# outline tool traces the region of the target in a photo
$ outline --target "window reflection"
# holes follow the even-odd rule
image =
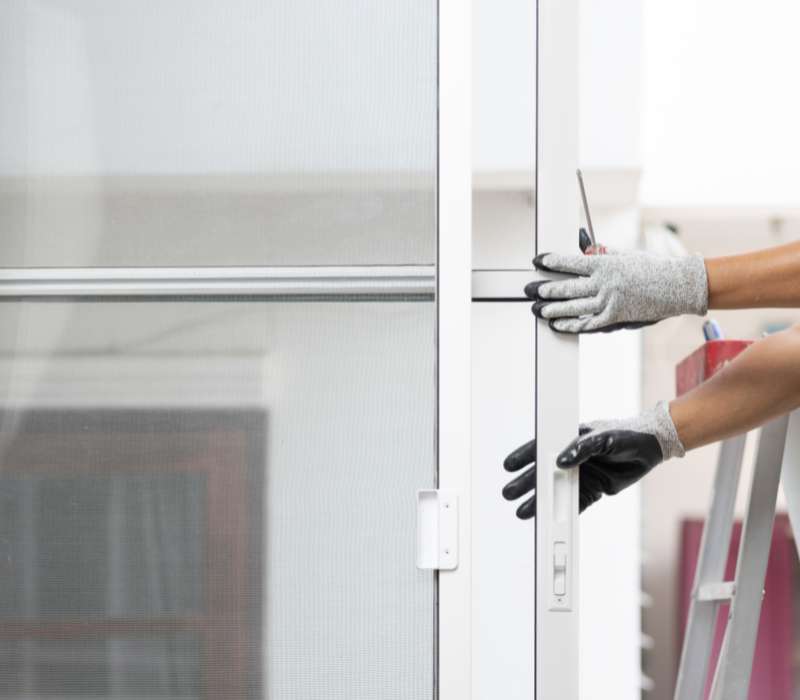
[[[8,585],[0,587],[0,670],[2,698],[67,697],[245,698],[259,686],[259,665],[252,662],[260,641],[261,499],[254,496],[260,491],[264,416],[252,412],[111,411],[33,411],[18,419],[18,428],[4,452],[0,482],[0,548]]]
[[[434,576],[415,567],[415,491],[434,486],[434,305],[431,299],[294,301],[29,301],[0,304],[0,537],[0,700],[67,698],[250,700],[290,698],[372,700],[392,686],[407,700],[431,700],[434,686]]]

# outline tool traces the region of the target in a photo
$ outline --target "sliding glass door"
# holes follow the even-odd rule
[[[546,322],[536,320],[523,290],[531,281],[553,279],[552,275],[533,269],[532,258],[546,252],[578,253],[578,196],[575,172],[578,164],[578,0],[515,0],[504,4],[502,14],[490,0],[476,0],[475,111],[472,343],[472,481],[473,688],[475,697],[514,700],[576,700],[578,696],[578,613],[579,609],[578,474],[556,469],[556,455],[575,437],[578,424],[577,338],[553,333]],[[515,475],[502,470],[503,457],[535,437],[535,517],[524,520],[515,515],[531,492],[509,503],[498,495]]]

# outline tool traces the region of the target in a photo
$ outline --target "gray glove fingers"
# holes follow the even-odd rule
[[[612,316],[611,311],[604,298],[598,309],[592,315],[591,313],[578,318],[552,318],[549,324],[552,329],[558,332],[575,334],[578,333],[589,333],[601,331],[612,324]]]
[[[533,311],[539,318],[550,319],[578,318],[586,315],[595,314],[601,310],[604,302],[597,297],[572,299],[568,301],[546,302],[537,302],[533,307]]]
[[[574,334],[590,332],[598,328],[597,323],[598,316],[586,316],[579,318],[555,318],[550,320],[549,325],[552,330],[562,333],[569,334]]]
[[[527,520],[536,516],[536,496],[533,496],[522,504],[517,510],[516,513],[517,517],[523,520]]]
[[[517,471],[526,466],[535,462],[536,458],[536,440],[534,439],[517,448],[505,458],[503,465],[506,470],[512,472]]]
[[[635,330],[655,324],[657,321],[631,321],[627,322],[611,323],[607,316],[587,316],[587,317],[576,319],[556,318],[550,321],[550,328],[558,332],[571,334],[584,333],[588,334],[599,333],[607,333],[622,330]]]
[[[635,330],[655,324],[657,321],[636,321],[615,323],[608,325],[604,325],[595,329],[584,331],[587,333],[608,333],[620,330]]]
[[[566,300],[593,296],[599,291],[599,284],[596,280],[586,277],[575,277],[569,279],[543,282],[539,283],[537,287],[533,290],[536,298],[544,300]],[[526,293],[530,297],[528,293],[528,287],[526,287]]]
[[[512,501],[536,489],[536,467],[532,467],[510,482],[504,487],[502,492],[503,496],[506,500]]]
[[[536,268],[545,271],[588,276],[597,268],[598,262],[603,256],[576,254],[568,255],[553,253],[542,253],[534,258],[533,263]]]

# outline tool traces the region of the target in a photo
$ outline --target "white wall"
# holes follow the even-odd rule
[[[757,3],[741,0],[645,0],[645,94],[643,116],[645,168],[642,195],[646,205],[790,205],[800,203],[800,141],[796,132],[800,118],[800,93],[797,89],[797,28],[800,24],[800,4],[791,0],[761,0]]]
[[[641,71],[643,0],[581,0],[580,9],[580,155],[582,167],[589,169],[637,169],[641,167],[642,155],[640,127],[641,121],[642,75]]]

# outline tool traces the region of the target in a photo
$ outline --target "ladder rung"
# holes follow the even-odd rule
[[[725,581],[723,582],[711,582],[700,585],[696,595],[696,600],[703,602],[713,602],[730,600],[734,597],[736,585],[734,581]]]

